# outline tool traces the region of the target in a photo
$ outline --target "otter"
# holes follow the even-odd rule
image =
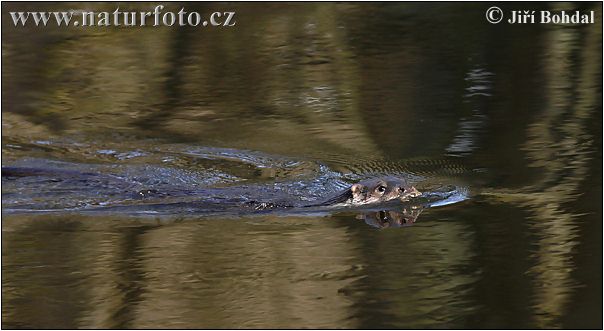
[[[335,195],[324,200],[318,200],[311,202],[294,201],[293,197],[283,197],[283,199],[250,200],[249,197],[255,195],[255,191],[267,189],[260,187],[240,187],[191,190],[177,187],[166,190],[162,189],[147,188],[137,191],[130,191],[133,187],[118,177],[92,173],[61,169],[28,168],[24,167],[2,167],[2,177],[8,179],[17,179],[21,177],[47,177],[50,181],[73,180],[73,185],[82,187],[100,185],[107,187],[113,187],[118,190],[123,190],[125,199],[142,200],[169,198],[175,198],[181,196],[193,196],[208,197],[202,202],[222,201],[224,209],[238,201],[245,206],[259,211],[289,208],[324,207],[355,207],[378,204],[394,200],[407,201],[422,194],[404,179],[390,176],[364,180],[352,185],[348,188]]]
[[[367,205],[381,203],[393,200],[407,201],[422,194],[414,187],[408,184],[404,179],[395,177],[378,178],[368,179],[354,184],[349,188],[338,194],[318,204],[307,205],[308,207],[313,206],[351,205],[352,206]]]

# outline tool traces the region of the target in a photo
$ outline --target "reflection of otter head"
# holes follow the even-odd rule
[[[404,227],[409,226],[416,222],[418,217],[422,210],[420,207],[413,207],[409,209],[406,208],[401,211],[396,211],[392,210],[386,211],[371,212],[359,214],[357,218],[365,221],[367,224],[377,228]]]
[[[388,201],[396,199],[403,201],[407,201],[411,198],[421,195],[419,191],[402,179],[393,177],[387,177],[383,178],[380,178],[365,180],[351,186],[352,200],[352,204],[369,204]]]

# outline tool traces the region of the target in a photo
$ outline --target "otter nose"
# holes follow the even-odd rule
[[[416,189],[416,188],[412,186],[413,187],[408,188],[405,193],[407,193],[409,196],[414,197],[421,196],[422,194],[421,192]]]

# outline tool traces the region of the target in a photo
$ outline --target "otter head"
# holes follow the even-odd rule
[[[391,177],[387,177],[385,178],[371,179],[363,181],[353,185],[350,189],[352,194],[352,204],[370,204],[389,201],[396,199],[403,201],[407,201],[412,198],[421,195],[419,191],[402,179]]]

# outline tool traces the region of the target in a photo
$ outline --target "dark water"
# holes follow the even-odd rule
[[[484,18],[489,4],[242,4],[185,4],[187,11],[236,11],[237,25],[232,28],[14,28],[8,11],[84,9],[114,11],[117,4],[2,4],[2,165],[58,168],[121,177],[120,183],[37,180],[2,181],[2,328],[602,328],[602,4],[518,3],[502,9],[595,10],[594,25],[488,24]],[[284,192],[302,199],[330,194],[359,179],[377,174],[403,175],[426,189],[448,187],[464,196],[450,204],[424,209],[419,216],[357,212],[237,214],[171,212],[144,216],[121,212],[83,213],[82,208],[115,204],[139,205],[126,194],[150,187],[201,189],[250,186],[269,188],[261,192]],[[152,4],[119,4],[122,10],[152,11]],[[14,211],[18,208],[39,210],[35,213]],[[170,4],[166,10],[178,11],[181,6]]]

